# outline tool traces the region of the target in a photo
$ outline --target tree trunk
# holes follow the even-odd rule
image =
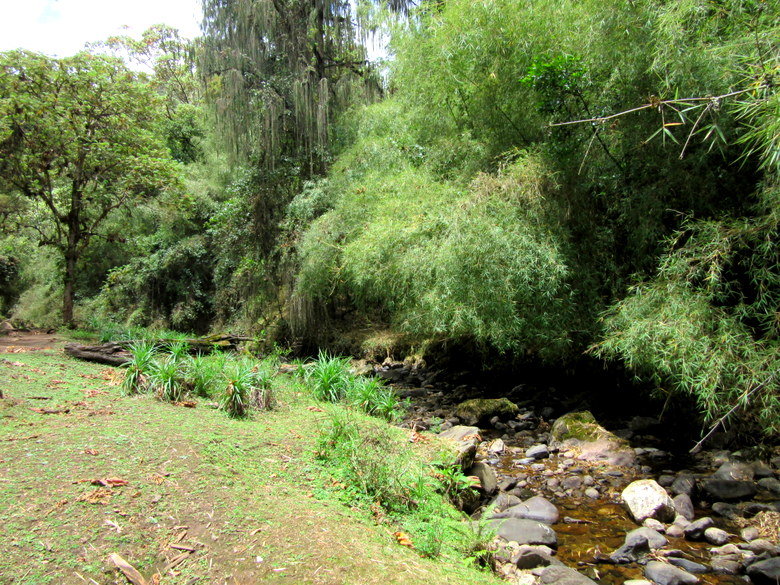
[[[65,270],[64,281],[63,304],[63,322],[68,328],[74,324],[73,307],[74,282],[75,278],[76,258],[74,253],[66,252],[65,257]]]

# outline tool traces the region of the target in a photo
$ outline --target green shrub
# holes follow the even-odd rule
[[[190,344],[185,341],[181,340],[175,340],[167,343],[167,349],[170,355],[170,358],[177,363],[183,362],[189,355]]]
[[[359,414],[343,406],[337,405],[329,408],[328,423],[319,431],[317,457],[329,466],[335,476],[346,486],[345,497],[349,498],[351,504],[360,503],[376,512],[377,505],[410,536],[415,549],[424,556],[434,557],[444,554],[473,560],[483,553],[489,538],[486,530],[477,538],[467,518],[450,503],[451,492],[446,490],[439,478],[439,473],[426,459],[428,454],[408,441],[407,432],[378,419]]]
[[[310,368],[300,368],[309,387],[316,399],[332,403],[343,402],[368,414],[380,417],[386,420],[393,420],[398,417],[402,404],[393,389],[379,379],[354,375],[350,370],[351,366],[349,358],[332,356],[320,350],[318,358]]]
[[[129,395],[144,392],[148,387],[150,381],[149,376],[155,367],[156,349],[153,343],[139,341],[130,346],[130,351],[132,355],[131,361],[127,364],[127,368],[122,386],[123,391]]]
[[[346,379],[344,401],[368,414],[388,420],[394,420],[398,415],[401,403],[393,389],[384,384],[382,380],[375,378],[370,378],[359,376],[354,376]]]
[[[468,187],[437,179],[428,169],[407,163],[388,169],[382,167],[361,173],[361,166],[375,154],[369,137],[343,157],[344,172],[329,187],[343,191],[334,208],[314,222],[302,238],[300,246],[302,262],[295,293],[310,299],[347,298],[362,312],[378,313],[417,339],[454,339],[475,342],[502,350],[528,350],[551,359],[565,354],[569,349],[568,331],[578,317],[571,307],[565,237],[554,207],[545,197],[557,189],[550,170],[534,153],[522,153],[497,176],[479,175]],[[293,314],[293,328],[304,332],[313,329],[305,323],[297,323]],[[386,149],[400,148],[388,139]],[[357,171],[349,163],[359,159]]]

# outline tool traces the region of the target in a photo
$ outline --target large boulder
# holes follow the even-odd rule
[[[626,440],[620,438],[600,426],[589,411],[569,413],[557,419],[551,428],[549,445],[551,449],[571,452],[574,457],[581,460],[593,462],[604,462],[612,465],[627,466],[632,466],[636,464],[636,457],[635,453]]]
[[[478,427],[468,426],[462,426],[458,425],[440,433],[438,436],[451,450],[451,461],[447,462],[453,465],[459,465],[464,471],[470,468],[474,461],[479,443],[481,442],[481,438]]]
[[[713,499],[719,501],[728,501],[749,499],[757,493],[756,485],[753,481],[747,480],[723,479],[714,477],[704,482],[703,487],[704,491]]]
[[[622,499],[634,521],[641,523],[648,518],[653,518],[663,522],[671,522],[675,517],[676,513],[674,503],[666,491],[654,480],[646,479],[632,482],[623,491],[621,495]]]
[[[517,406],[506,398],[501,398],[497,399],[474,399],[468,400],[457,405],[455,410],[455,414],[468,425],[475,425],[486,422],[495,416],[502,418],[509,418],[517,414],[519,410]]]
[[[516,542],[519,544],[544,545],[549,546],[553,548],[557,548],[557,536],[554,530],[545,524],[533,520],[513,518],[497,519],[489,521],[489,526],[496,531],[497,535],[507,541]]]

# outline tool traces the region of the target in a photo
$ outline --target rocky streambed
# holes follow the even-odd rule
[[[427,383],[422,375],[397,364],[376,366],[374,373],[391,381],[411,404],[405,427],[436,432],[456,445],[465,473],[479,478],[481,499],[469,508],[475,521],[486,523],[498,534],[495,545],[496,570],[511,582],[527,585],[558,583],[566,585],[655,583],[659,585],[731,584],[780,585],[780,458],[776,453],[766,461],[753,460],[742,453],[723,450],[703,451],[682,462],[660,446],[659,433],[674,433],[652,417],[633,415],[610,433],[587,410],[562,414],[543,404],[518,404],[506,398],[465,398],[476,393],[473,388],[441,388]]]

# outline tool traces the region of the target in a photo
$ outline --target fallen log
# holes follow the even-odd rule
[[[138,341],[129,340],[89,346],[75,343],[67,344],[64,349],[67,354],[78,359],[119,367],[125,366],[133,358],[129,348]],[[167,345],[178,342],[187,343],[189,353],[194,354],[210,353],[216,351],[237,351],[239,343],[250,341],[254,338],[223,334],[206,336],[201,338],[183,339],[157,339],[152,342],[162,351]]]
[[[126,365],[132,358],[131,352],[121,345],[117,343],[106,343],[101,345],[91,346],[73,343],[65,345],[64,352],[75,358],[87,361],[118,367]]]

